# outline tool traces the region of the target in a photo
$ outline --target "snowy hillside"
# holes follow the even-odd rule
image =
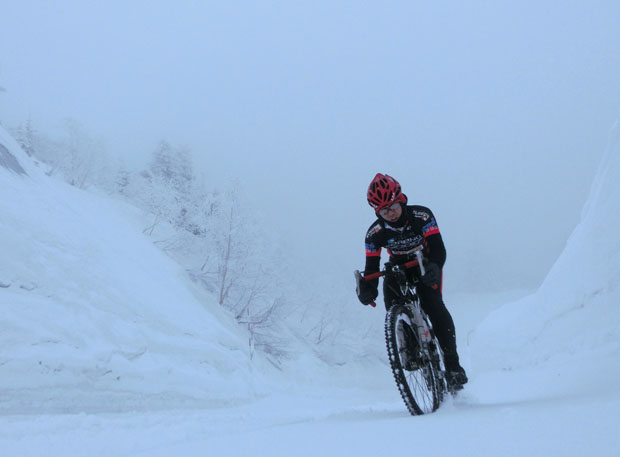
[[[607,150],[592,187],[591,194],[583,211],[581,223],[576,227],[564,250],[538,291],[525,299],[505,306],[490,315],[474,334],[472,350],[476,370],[509,370],[554,365],[560,378],[571,365],[583,365],[593,371],[577,382],[586,382],[590,387],[615,386],[620,369],[620,122],[617,122],[611,133]],[[535,251],[536,247],[528,244],[526,235],[515,248]]]
[[[0,410],[4,412],[109,410],[158,408],[171,402],[195,406],[220,404],[253,395],[246,338],[216,304],[208,308],[209,296],[199,301],[191,284],[184,279],[183,271],[144,236],[138,210],[115,200],[79,190],[44,176],[7,133],[0,128],[0,249],[2,256],[0,267],[0,305],[3,317],[0,323]]]

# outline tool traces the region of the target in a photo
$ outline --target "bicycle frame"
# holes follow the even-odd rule
[[[422,247],[421,247],[415,251],[416,259],[407,262],[401,265],[391,265],[390,263],[386,263],[386,268],[381,271],[362,276],[358,270],[355,271],[356,282],[362,280],[367,281],[380,278],[381,277],[395,273],[400,276],[402,273],[403,279],[398,281],[402,296],[406,298],[409,292],[417,299],[417,293],[415,289],[415,281],[411,284],[406,277],[405,271],[412,268],[419,266],[421,274],[424,277],[425,271],[423,260]],[[376,307],[376,302],[369,303],[372,307]]]
[[[417,284],[419,281],[415,279],[411,280],[407,277],[406,270],[419,266],[422,277],[425,273],[423,260],[422,247],[415,251],[416,259],[405,263],[401,265],[393,265],[389,262],[385,264],[385,269],[381,271],[367,275],[363,277],[356,270],[356,280],[370,280],[385,276],[393,276],[397,278],[397,282],[401,293],[398,303],[394,303],[393,305],[399,304],[409,309],[421,343],[424,348],[425,353],[428,353],[428,344],[432,339],[431,328],[424,317],[427,314],[422,310],[420,299],[417,290]],[[375,307],[376,303],[372,301],[371,306]]]
[[[437,409],[442,400],[447,387],[445,380],[445,366],[443,362],[443,354],[434,333],[432,324],[423,309],[417,289],[420,279],[416,276],[407,274],[408,269],[419,267],[421,275],[425,274],[421,247],[415,253],[416,259],[400,265],[385,264],[384,270],[363,276],[358,271],[354,272],[358,287],[358,297],[360,281],[377,279],[383,276],[394,278],[400,292],[387,311],[385,322],[385,334],[390,366],[400,393],[410,413],[414,415],[430,413]],[[413,349],[408,341],[415,342]],[[372,306],[377,306],[373,301]]]

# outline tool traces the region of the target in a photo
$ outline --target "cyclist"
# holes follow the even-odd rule
[[[443,352],[449,385],[458,389],[469,380],[460,364],[456,346],[456,339],[454,322],[442,299],[442,269],[446,259],[446,250],[434,216],[430,209],[416,205],[407,205],[407,197],[402,192],[400,184],[391,176],[378,173],[368,187],[367,199],[378,218],[368,229],[365,240],[366,254],[365,275],[380,271],[381,248],[386,248],[392,263],[402,264],[415,258],[416,248],[423,247],[423,255],[428,262],[425,266],[426,272],[420,279],[421,285],[417,288],[422,307],[430,319]],[[358,296],[362,304],[368,305],[378,297],[378,279],[367,281],[361,281]],[[390,308],[394,300],[402,294],[392,278],[386,277],[383,284],[383,292],[386,309]],[[420,274],[413,269],[409,269],[409,275]]]

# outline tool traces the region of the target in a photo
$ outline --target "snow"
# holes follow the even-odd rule
[[[494,348],[476,352],[482,356],[475,362],[486,369],[492,366],[510,368],[542,364],[551,359],[573,355],[586,357],[589,352],[599,353],[604,350],[617,357],[620,352],[620,292],[618,288],[620,275],[620,178],[620,130],[617,123],[612,132],[608,149],[592,187],[592,193],[583,212],[582,220],[569,239],[565,249],[551,270],[537,293],[524,300],[508,305],[492,314],[477,330],[478,346],[484,346],[488,340],[495,341]],[[617,374],[618,363],[607,363],[599,369],[610,375]],[[508,327],[513,330],[505,332]]]
[[[279,373],[260,357],[250,360],[245,332],[205,294],[194,288],[181,269],[142,233],[144,222],[138,210],[106,195],[78,190],[45,177],[0,127],[0,141],[27,174],[0,165],[0,245],[3,255],[0,273],[0,456],[232,456],[401,455],[550,456],[619,456],[620,389],[617,382],[620,372],[620,237],[620,132],[614,131],[580,223],[539,290],[483,296],[445,295],[457,326],[459,349],[471,379],[465,390],[430,416],[411,417],[403,404],[385,361],[370,359],[327,365],[309,353],[300,355]],[[361,308],[375,316],[380,330],[384,310]]]
[[[4,318],[0,326],[0,362],[6,375],[1,377],[0,386],[4,392],[0,407],[5,412],[28,411],[42,409],[50,411],[113,410],[126,409],[129,404],[138,408],[151,408],[169,397],[195,404],[197,395],[203,404],[228,402],[231,390],[240,398],[254,395],[245,336],[230,321],[224,322],[200,302],[180,268],[142,234],[140,216],[136,210],[116,200],[78,190],[45,177],[31,167],[27,178],[0,167],[3,191],[0,232],[3,260],[0,281],[5,286],[0,297]],[[21,156],[20,150],[9,142],[8,146],[16,158]],[[29,162],[22,155],[20,163]]]

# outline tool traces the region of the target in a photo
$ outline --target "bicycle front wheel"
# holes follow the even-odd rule
[[[420,343],[415,325],[407,308],[401,305],[393,305],[386,314],[385,329],[386,344],[391,367],[396,383],[405,404],[412,415],[419,415],[434,412],[439,406],[441,395],[438,380],[438,374],[433,363],[429,360],[428,351]]]

